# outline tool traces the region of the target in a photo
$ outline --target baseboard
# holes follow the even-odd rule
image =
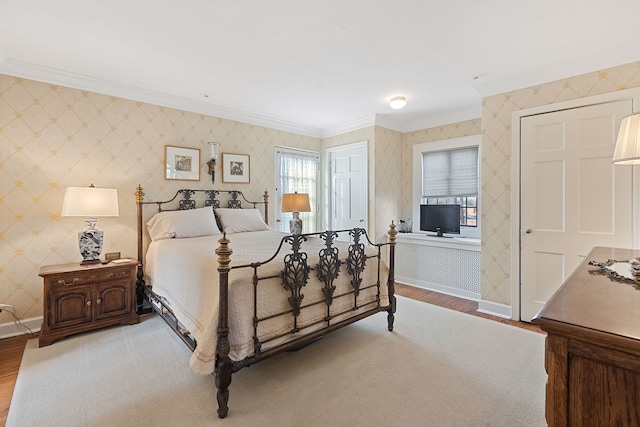
[[[9,322],[7,323],[0,324],[0,339],[21,335],[30,333],[29,331],[15,322]],[[40,330],[43,319],[43,316],[23,320],[20,322],[25,326],[31,329],[32,332],[36,332]]]
[[[512,319],[512,310],[511,306],[481,299],[479,302],[479,306],[477,311],[487,314],[508,319]]]
[[[470,292],[439,285],[434,283],[408,278],[401,276],[400,277],[396,276],[393,280],[397,283],[420,288],[456,297],[474,301],[479,301],[480,295]]]

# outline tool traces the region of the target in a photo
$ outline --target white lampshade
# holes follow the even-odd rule
[[[112,217],[119,216],[117,189],[99,188],[91,187],[66,187],[63,203],[61,215],[66,217],[83,216],[88,227],[78,233],[78,240],[80,252],[83,258],[82,265],[100,262],[99,256],[102,251],[104,236],[104,232],[96,228],[97,221],[97,217]]]
[[[405,107],[406,105],[406,101],[405,97],[401,96],[396,96],[391,99],[390,103],[390,107],[393,109],[401,109]]]
[[[310,206],[309,195],[304,193],[287,193],[283,194],[282,203],[282,212],[311,212]]]
[[[117,189],[86,187],[67,187],[65,192],[62,209],[62,216],[104,217],[115,217],[119,216],[119,211]]]
[[[640,113],[623,118],[622,119],[616,143],[612,162],[618,164],[636,164],[640,163]]]

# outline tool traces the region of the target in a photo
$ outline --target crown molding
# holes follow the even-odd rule
[[[433,115],[413,121],[403,122],[388,115],[376,114],[322,129],[302,125],[261,115],[250,113],[186,98],[107,81],[6,57],[0,47],[0,73],[28,79],[132,100],[211,116],[317,138],[326,138],[377,125],[400,132],[409,132],[467,120],[479,118],[481,114],[480,107]]]
[[[480,100],[477,106],[463,108],[439,114],[435,114],[409,122],[403,127],[403,132],[407,133],[430,128],[471,120],[480,119],[482,114],[482,108]]]
[[[434,114],[418,119],[409,121],[401,122],[384,115],[380,115],[376,116],[376,125],[400,132],[406,133],[456,123],[470,120],[479,119],[481,116],[481,104],[477,106],[459,109],[439,114]]]
[[[321,138],[327,138],[338,135],[353,131],[364,128],[374,126],[376,123],[376,116],[372,115],[337,125],[322,129],[321,134]]]
[[[491,81],[480,82],[473,87],[483,98],[524,88],[559,80],[638,61],[640,57],[640,43],[632,43],[624,46],[579,57],[571,58],[548,66],[542,67]]]
[[[316,128],[300,125],[266,116],[246,112],[181,97],[93,78],[83,75],[68,72],[5,57],[0,57],[0,73],[57,85],[104,94],[166,107],[178,109],[269,128],[317,138],[322,138],[322,131]]]
[[[381,127],[399,132],[404,132],[403,129],[404,128],[403,123],[399,120],[390,115],[386,114],[376,114],[375,119],[375,124]]]

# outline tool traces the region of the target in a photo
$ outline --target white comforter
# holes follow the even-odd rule
[[[159,240],[151,243],[147,253],[145,271],[147,284],[151,285],[155,293],[167,299],[179,320],[196,338],[198,345],[190,360],[191,369],[200,374],[210,374],[214,368],[217,337],[216,333],[218,320],[218,280],[216,248],[221,235],[203,237]],[[241,360],[253,354],[253,286],[251,282],[252,269],[232,270],[229,275],[229,324],[230,356],[232,360]],[[232,250],[231,267],[258,261],[264,261],[271,257],[285,234],[272,230],[231,234],[227,236]],[[278,278],[261,281],[258,287],[258,314],[260,318],[268,314],[285,311],[290,308],[287,299],[291,294],[282,287]],[[257,334],[261,340],[287,331],[293,325],[293,318],[291,314],[260,323]],[[309,281],[303,289],[304,297],[303,304],[323,299],[321,282],[317,279],[315,272],[311,272]],[[303,310],[298,319],[298,327],[323,318],[326,313],[326,305],[320,304],[312,310]],[[323,239],[311,238],[303,246],[303,251],[307,252],[310,266],[315,265],[318,252],[325,245]],[[282,259],[291,249],[286,243],[279,257],[259,270],[259,275],[276,274],[282,269]],[[377,259],[368,259],[361,286],[373,285],[377,279]],[[343,264],[339,277],[335,282],[337,295],[350,289],[350,277]],[[341,312],[353,306],[353,297],[336,299],[331,307],[331,313]],[[381,285],[382,305],[388,304],[386,282],[389,273],[383,263],[380,279]],[[361,292],[358,298],[359,305],[374,300],[377,292],[374,288]],[[263,350],[293,338],[289,336],[264,345]],[[346,259],[347,246],[336,242],[340,250],[340,259]],[[367,247],[366,254],[375,254],[375,248]],[[359,312],[355,311],[343,318]]]

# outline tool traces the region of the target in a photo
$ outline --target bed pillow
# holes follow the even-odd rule
[[[244,209],[217,208],[215,211],[225,232],[229,234],[241,232],[257,231],[268,230],[269,228],[262,218],[259,209]]]
[[[146,223],[148,231],[153,241],[170,238],[185,238],[220,234],[215,218],[212,206],[203,208],[184,210],[159,212],[155,215]]]

